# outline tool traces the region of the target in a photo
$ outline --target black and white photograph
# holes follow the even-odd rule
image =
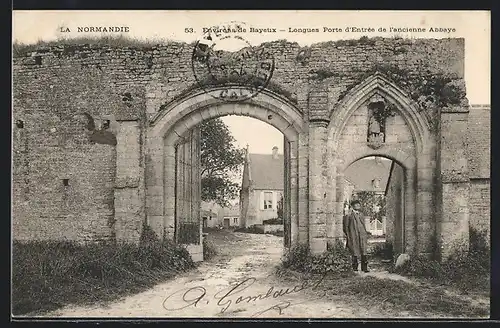
[[[136,318],[231,319],[490,319],[490,140],[490,11],[407,11],[121,10],[13,10],[12,33],[11,318],[132,320]]]

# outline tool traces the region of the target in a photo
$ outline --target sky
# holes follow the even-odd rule
[[[489,11],[306,11],[162,11],[137,11],[122,10],[118,11],[13,11],[13,29],[12,40],[23,43],[33,43],[41,40],[48,41],[63,37],[68,38],[89,35],[98,36],[102,33],[90,33],[78,32],[78,27],[105,26],[127,27],[129,31],[123,34],[133,38],[144,39],[166,39],[190,42],[200,39],[203,27],[219,26],[224,23],[235,21],[241,22],[245,26],[259,29],[276,28],[276,33],[246,33],[244,37],[250,44],[254,45],[267,41],[285,39],[303,46],[323,41],[358,38],[365,35],[370,37],[379,36],[389,37],[397,35],[412,38],[432,38],[463,37],[465,41],[465,78],[468,98],[471,104],[490,104],[490,28],[491,24]],[[243,147],[249,144],[251,152],[260,153],[271,153],[272,146],[278,146],[279,152],[283,151],[283,135],[273,127],[260,121],[246,117],[229,116],[223,118],[237,140],[238,146]],[[450,32],[423,32],[417,33],[389,32],[391,28],[446,28]],[[346,27],[373,28],[375,32],[345,32]],[[293,32],[307,28],[319,28],[321,33]],[[341,29],[342,32],[323,32],[325,27]],[[385,28],[387,32],[379,32],[379,28]],[[228,42],[227,47],[234,46]]]

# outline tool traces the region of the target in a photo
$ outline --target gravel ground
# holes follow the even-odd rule
[[[217,245],[218,255],[208,261],[201,263],[197,269],[161,284],[147,291],[120,299],[112,303],[90,307],[76,306],[69,306],[45,315],[52,317],[121,317],[125,318],[138,317],[212,317],[217,318],[232,317],[261,318],[265,317],[284,318],[385,318],[396,316],[412,317],[411,313],[393,313],[386,311],[381,312],[379,307],[369,307],[349,301],[329,300],[321,295],[321,288],[313,290],[315,286],[321,284],[319,280],[306,283],[287,283],[274,275],[276,265],[279,264],[283,248],[283,238],[269,235],[221,231],[208,234],[210,239]],[[412,282],[406,278],[398,275],[394,275],[375,269],[372,273],[364,274],[383,279],[399,279]]]

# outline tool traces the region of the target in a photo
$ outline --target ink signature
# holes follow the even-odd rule
[[[321,295],[313,298],[304,300],[300,302],[294,303],[293,303],[289,301],[283,301],[272,306],[264,310],[257,312],[250,317],[257,317],[272,311],[276,311],[278,315],[282,315],[284,314],[284,310],[292,306],[301,304],[312,301],[318,300],[324,298],[326,295],[326,291],[323,291]]]
[[[208,304],[212,301],[216,301],[221,313],[227,311],[231,306],[242,303],[248,303],[268,299],[277,299],[287,295],[295,294],[307,289],[315,290],[321,283],[324,279],[326,275],[322,275],[318,281],[303,280],[302,284],[287,288],[278,288],[271,286],[266,293],[254,294],[245,294],[244,291],[256,282],[256,278],[250,277],[239,282],[234,285],[217,292],[211,297],[207,294],[207,289],[202,286],[196,286],[179,290],[171,294],[164,299],[163,304],[164,309],[168,311],[172,311],[184,309],[190,307],[199,307]],[[263,311],[259,312],[259,314],[272,310],[276,310],[281,314],[282,310],[292,305],[290,302],[281,302]]]

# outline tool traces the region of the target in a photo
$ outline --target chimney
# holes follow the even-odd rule
[[[273,159],[278,159],[278,147],[276,146],[275,145],[272,149],[272,153]]]

